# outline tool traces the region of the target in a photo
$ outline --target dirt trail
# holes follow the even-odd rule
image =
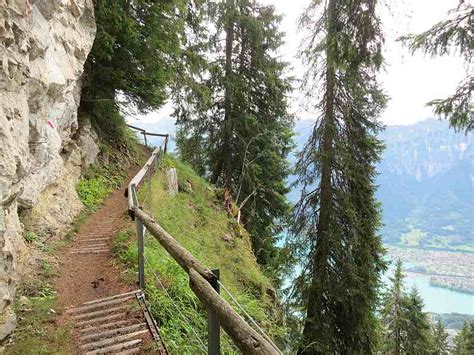
[[[60,307],[65,309],[58,320],[58,326],[73,324],[70,348],[71,354],[93,354],[106,353],[129,354],[167,354],[162,345],[157,351],[139,304],[137,292],[142,295],[135,283],[128,284],[120,279],[120,271],[115,265],[111,249],[117,232],[121,230],[129,217],[126,212],[128,207],[124,192],[129,180],[108,197],[103,204],[81,227],[74,241],[60,252],[59,259],[60,273],[55,283]],[[130,179],[139,169],[136,168],[128,174]]]
[[[56,288],[60,305],[67,308],[95,299],[109,296],[138,288],[133,284],[124,284],[119,281],[119,271],[114,265],[114,260],[111,250],[116,233],[124,226],[126,219],[127,201],[123,194],[128,182],[128,178],[126,183],[110,195],[103,204],[81,227],[74,241],[67,247],[62,250],[59,257],[60,267],[60,274],[56,281]],[[80,253],[81,250],[96,250],[92,253]]]

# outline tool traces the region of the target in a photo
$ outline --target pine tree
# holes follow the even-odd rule
[[[408,326],[406,332],[407,335],[406,340],[406,347],[405,349],[408,354],[421,354],[426,352],[430,349],[432,341],[430,324],[427,315],[423,310],[424,304],[416,288],[413,288],[406,298],[406,317],[408,321]]]
[[[167,98],[167,90],[173,79],[175,57],[179,57],[181,45],[184,40],[184,25],[186,20],[187,0],[160,1],[144,0],[137,1],[119,0],[114,1],[98,0],[94,2],[97,32],[93,46],[85,64],[80,109],[81,115],[89,117],[100,133],[107,135],[113,141],[122,138],[124,122],[119,111],[119,104],[135,108],[142,112],[161,107]]]
[[[463,327],[456,336],[454,340],[454,354],[459,355],[463,355],[470,354],[474,353],[474,321],[469,322],[471,323],[465,322]]]
[[[472,50],[474,47],[474,29],[473,25],[474,17],[474,6],[468,1],[460,0],[458,6],[450,11],[447,19],[443,20],[424,32],[419,34],[413,34],[402,37],[401,40],[407,44],[413,53],[419,49],[432,56],[445,55],[454,52],[463,56],[467,69],[467,76],[458,86],[454,94],[447,98],[433,100],[426,104],[433,107],[435,114],[442,116],[449,119],[451,126],[458,130],[463,129],[467,131],[474,129],[474,124],[472,100],[472,92],[474,88],[474,77],[470,69],[470,65],[472,58]]]
[[[441,322],[439,319],[433,329],[433,350],[434,354],[440,355],[449,354],[448,335],[444,327]]]
[[[176,114],[180,128],[178,147],[181,157],[190,162],[215,184],[223,189],[224,205],[230,214],[239,216],[239,221],[245,224],[252,236],[252,243],[258,261],[262,264],[271,264],[271,260],[277,257],[275,239],[280,229],[278,221],[284,219],[290,209],[284,195],[289,191],[285,181],[289,173],[286,157],[292,145],[291,136],[292,118],[288,115],[286,96],[290,89],[290,83],[285,77],[285,64],[273,54],[282,45],[282,35],[278,29],[280,18],[274,14],[273,7],[259,5],[256,1],[244,0],[227,0],[218,4],[209,4],[209,19],[217,31],[210,34],[208,45],[201,45],[203,55],[207,57],[206,75],[196,78],[192,88],[181,88],[179,92],[190,100],[178,100],[176,108]]]
[[[406,311],[407,305],[403,282],[404,276],[402,270],[402,262],[397,259],[394,275],[390,280],[392,284],[391,288],[384,297],[382,310],[381,312],[384,326],[383,333],[383,349],[385,353],[395,354],[397,355],[401,354],[405,347],[407,340],[407,330],[409,322]]]
[[[301,246],[299,253],[307,252],[308,263],[303,277],[306,281],[300,293],[306,307],[306,317],[299,353],[372,353],[375,343],[374,316],[380,273],[386,268],[382,256],[384,252],[377,230],[380,226],[380,209],[375,197],[375,164],[380,158],[382,144],[376,137],[382,127],[377,120],[386,102],[386,98],[378,87],[376,75],[383,62],[381,51],[383,41],[379,19],[375,11],[377,1],[329,0],[324,3],[314,0],[302,15],[302,24],[310,33],[302,55],[308,66],[305,88],[310,99],[319,114],[311,136],[299,157],[296,169],[299,177],[296,183],[302,187],[301,197],[297,205],[294,226],[295,244]]]

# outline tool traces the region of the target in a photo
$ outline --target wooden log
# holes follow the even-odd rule
[[[206,279],[205,279],[194,269],[189,269],[190,283],[190,287],[197,296],[207,310],[216,314],[222,327],[244,354],[282,354],[276,349],[249,325],[246,321],[242,319],[226,301],[216,292]]]
[[[147,229],[160,243],[185,271],[188,273],[190,269],[194,269],[206,279],[209,280],[213,280],[215,276],[210,269],[207,268],[187,250],[183,247],[152,218],[143,211],[135,207],[133,210],[135,217],[139,219]]]

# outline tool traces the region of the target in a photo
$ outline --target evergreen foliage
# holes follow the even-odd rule
[[[408,324],[406,344],[406,352],[409,354],[421,354],[430,350],[432,338],[431,327],[427,315],[423,310],[424,304],[416,288],[413,288],[406,297],[406,316],[408,320]]]
[[[259,5],[256,1],[244,0],[228,0],[215,4],[207,4],[206,20],[212,25],[207,36],[200,31],[193,46],[195,53],[190,61],[192,65],[185,85],[180,87],[176,95],[176,115],[179,127],[177,143],[180,156],[213,183],[223,188],[223,200],[229,214],[241,216],[240,220],[251,234],[253,247],[258,261],[266,266],[278,264],[271,261],[279,257],[275,243],[283,221],[289,210],[285,195],[289,191],[285,183],[289,170],[286,158],[292,145],[291,135],[292,119],[288,114],[286,96],[290,89],[290,82],[285,77],[284,69],[286,64],[273,54],[282,45],[282,35],[278,29],[280,18],[274,14],[273,7]]]
[[[96,38],[85,64],[80,109],[81,114],[90,117],[93,124],[98,131],[115,143],[124,137],[124,120],[120,114],[118,104],[136,109],[142,112],[161,107],[167,96],[167,87],[173,78],[175,60],[180,53],[180,46],[183,40],[187,6],[187,0],[160,1],[144,0],[134,1],[120,0],[114,1],[96,0],[94,6],[97,28]]]
[[[474,353],[474,322],[469,322],[471,323],[466,322],[460,332],[456,336],[454,342],[454,354],[459,355],[471,354]]]
[[[295,222],[293,231],[297,257],[303,256],[307,262],[294,290],[307,311],[299,352],[304,354],[323,353],[372,353],[376,344],[375,323],[375,310],[380,273],[385,269],[384,252],[377,230],[380,225],[380,208],[375,199],[375,164],[379,159],[382,146],[376,135],[382,128],[377,119],[387,100],[378,87],[376,75],[383,62],[381,50],[383,40],[379,19],[375,12],[377,1],[330,0],[324,3],[314,0],[301,17],[301,25],[310,32],[302,54],[308,67],[305,85],[310,102],[319,114],[311,136],[300,154],[296,169],[299,176],[297,182],[302,188],[301,197],[296,207]]]
[[[384,298],[382,310],[383,334],[383,348],[386,353],[400,354],[404,348],[407,341],[407,336],[406,332],[409,322],[406,316],[406,308],[407,304],[404,292],[403,280],[404,276],[402,272],[402,263],[399,259],[396,264],[394,275],[390,280],[392,285]]]
[[[442,355],[449,354],[448,335],[445,329],[440,320],[439,319],[433,329],[433,352],[436,354]]]
[[[404,289],[403,282],[404,276],[402,270],[402,263],[398,259],[395,269],[393,277],[390,278],[391,286],[384,296],[381,312],[382,322],[382,347],[383,353],[394,354],[421,354],[431,352],[438,354],[442,354],[447,348],[446,340],[448,336],[440,322],[433,331],[432,329],[427,314],[423,309],[423,302],[415,287],[407,294]],[[433,333],[440,337],[437,339],[433,339]]]
[[[472,58],[472,50],[474,47],[474,30],[473,26],[474,16],[474,6],[468,1],[460,0],[458,6],[450,11],[447,19],[441,21],[426,31],[419,34],[413,34],[405,36],[401,38],[409,47],[412,52],[420,50],[433,56],[450,54],[453,50],[463,57],[467,67],[467,75],[465,79],[459,83],[454,94],[448,98],[431,100],[427,105],[432,106],[436,114],[448,118],[452,127],[459,130],[464,129],[467,131],[474,129],[474,123],[472,101],[472,91],[474,87],[474,77],[470,71],[470,65]]]

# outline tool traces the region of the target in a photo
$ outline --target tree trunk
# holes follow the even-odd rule
[[[322,309],[320,303],[324,301],[323,293],[327,284],[325,281],[327,277],[327,262],[329,251],[330,225],[330,219],[332,200],[332,183],[331,178],[332,172],[333,150],[333,143],[335,131],[334,102],[335,88],[334,47],[334,36],[335,30],[334,26],[336,13],[335,0],[329,0],[327,19],[327,43],[326,53],[327,57],[326,72],[326,81],[325,106],[323,119],[321,123],[323,128],[322,137],[322,156],[320,190],[320,205],[319,218],[317,228],[315,250],[313,253],[312,277],[307,307],[307,313],[303,333],[303,345],[299,350],[299,354],[311,354],[315,353],[314,347],[310,346],[319,335],[315,325],[319,318],[318,309]],[[323,285],[323,289],[317,285]],[[304,346],[308,346],[307,350]]]
[[[224,159],[223,169],[224,171],[224,189],[230,190],[232,175],[232,133],[233,129],[232,124],[232,82],[231,84],[232,76],[232,49],[234,41],[234,22],[232,14],[234,10],[234,0],[227,0],[226,3],[227,7],[226,28],[225,55],[225,88],[224,111]]]
[[[224,147],[222,154],[223,154],[223,176],[224,198],[224,205],[227,211],[231,213],[231,200],[232,168],[232,135],[233,131],[232,112],[232,100],[233,96],[231,79],[232,81],[232,55],[234,36],[233,11],[234,13],[234,0],[226,0],[226,43],[225,54],[226,58],[225,67],[225,81],[224,122],[224,137],[223,141]]]

